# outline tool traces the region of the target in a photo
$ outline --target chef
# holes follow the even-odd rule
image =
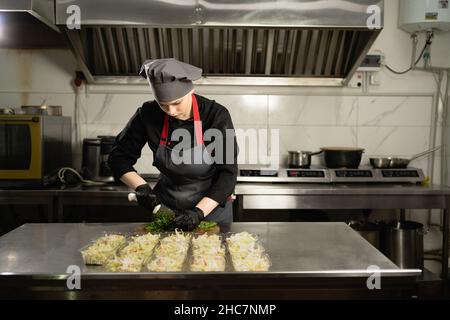
[[[152,211],[156,205],[163,204],[176,212],[175,226],[184,230],[193,230],[203,219],[224,224],[231,223],[233,215],[231,199],[237,176],[237,147],[232,120],[228,111],[224,106],[195,93],[193,82],[201,77],[202,69],[171,58],[144,61],[139,74],[150,83],[155,100],[146,102],[139,108],[116,138],[108,162],[116,181],[120,180],[135,191],[139,205]],[[142,149],[147,142],[153,154],[153,164],[160,172],[160,176],[153,190],[136,171],[133,166],[140,157]],[[206,131],[213,129],[221,134],[213,136],[220,141],[204,139]],[[189,141],[182,141],[188,132]],[[180,148],[182,143],[190,148]]]

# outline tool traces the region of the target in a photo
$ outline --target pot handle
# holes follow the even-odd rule
[[[318,155],[324,152],[322,151],[324,150],[318,150],[320,151],[313,152],[309,155],[311,156]]]

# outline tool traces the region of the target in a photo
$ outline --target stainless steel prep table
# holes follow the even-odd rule
[[[443,281],[444,290],[447,290],[449,247],[449,222],[450,188],[441,186],[426,186],[410,184],[300,184],[238,183],[234,191],[237,197],[235,205],[235,216],[238,220],[242,219],[245,209],[339,209],[443,209],[443,217],[442,268],[441,277]]]
[[[442,279],[448,279],[449,224],[450,188],[441,186],[425,186],[410,184],[397,185],[393,184],[305,184],[237,183],[235,190],[236,198],[234,215],[236,221],[241,221],[243,216],[243,209],[326,209],[442,209],[444,213],[444,218],[442,266]],[[64,215],[63,210],[65,205],[137,205],[127,201],[127,195],[130,189],[123,185],[104,188],[99,186],[86,188],[80,187],[65,189],[39,190],[0,190],[0,204],[8,204],[13,199],[34,199],[38,201],[41,196],[46,198],[45,202],[53,197],[53,207],[55,212],[52,212],[49,218],[54,217],[60,222],[64,221]],[[448,283],[444,280],[444,286]]]
[[[420,270],[401,270],[344,223],[291,223],[234,223],[226,229],[233,232],[248,231],[257,234],[271,259],[272,265],[269,272],[251,272],[195,273],[191,272],[167,273],[142,272],[138,273],[107,273],[102,267],[84,266],[78,250],[92,239],[101,235],[106,231],[116,231],[129,232],[135,230],[140,224],[26,224],[0,238],[0,293],[2,297],[24,296],[28,297],[93,298],[114,297],[173,298],[240,298],[244,297],[269,298],[310,297],[371,297],[383,294],[400,297],[408,293],[414,285],[416,277],[420,274]],[[72,265],[81,267],[81,290],[69,291],[66,286],[67,268]],[[366,283],[373,271],[368,271],[368,266],[378,266],[382,290],[368,290]]]

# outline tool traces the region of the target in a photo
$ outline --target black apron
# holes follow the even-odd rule
[[[165,114],[164,122],[159,145],[155,154],[153,165],[160,171],[160,176],[154,190],[164,205],[175,210],[191,209],[195,207],[200,200],[204,197],[212,185],[213,178],[216,170],[212,161],[204,160],[203,155],[206,159],[210,154],[206,150],[203,141],[203,135],[197,101],[195,95],[192,95],[192,102],[194,125],[195,141],[194,148],[186,151],[193,155],[197,152],[201,152],[202,158],[201,163],[196,162],[176,164],[172,161],[171,154],[173,149],[169,147],[171,143],[168,136],[169,132],[169,115]],[[217,206],[210,214],[206,216],[205,220],[212,221],[222,224],[232,223],[233,218],[232,203],[229,199],[224,207]]]

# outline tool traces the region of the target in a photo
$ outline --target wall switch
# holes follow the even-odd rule
[[[377,86],[381,85],[381,83],[380,76],[378,72],[374,72],[376,73],[371,73],[369,76],[369,84],[373,86]]]

